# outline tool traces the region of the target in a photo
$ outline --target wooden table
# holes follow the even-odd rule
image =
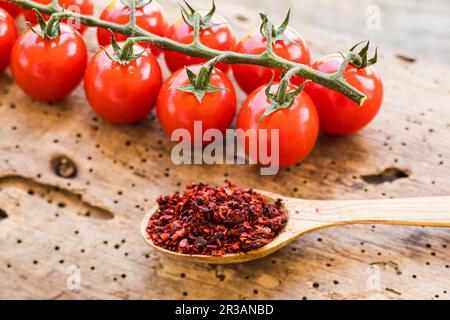
[[[308,235],[265,259],[241,265],[217,266],[186,264],[165,257],[147,247],[139,235],[139,222],[159,194],[175,192],[194,180],[222,185],[227,178],[242,186],[260,188],[287,195],[311,199],[351,199],[441,195],[450,194],[450,108],[450,67],[420,60],[410,61],[396,57],[397,52],[386,47],[381,50],[380,63],[377,67],[383,76],[386,92],[383,109],[374,122],[359,134],[346,138],[321,137],[319,145],[307,160],[272,177],[262,177],[255,166],[174,166],[170,159],[171,145],[154,116],[137,125],[121,127],[111,125],[97,118],[87,104],[81,88],[62,102],[55,104],[39,104],[23,94],[7,72],[0,79],[0,298],[55,299],[109,298],[116,299],[259,299],[408,299],[444,299],[450,297],[450,230],[435,228],[380,226],[349,226],[333,228]],[[294,17],[292,25],[300,29],[311,44],[315,56],[346,49],[359,40],[351,34],[335,34]],[[253,2],[219,1],[219,11],[229,18],[240,36],[257,24],[257,15],[248,19],[241,14]],[[81,275],[81,290],[72,290],[73,270]],[[164,3],[170,17],[176,16],[175,0]],[[87,34],[91,53],[96,50],[94,30]],[[279,21],[283,15],[278,4],[270,13]],[[388,168],[384,176],[376,176]]]

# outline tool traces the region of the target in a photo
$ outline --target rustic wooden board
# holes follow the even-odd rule
[[[195,180],[218,184],[229,178],[239,185],[264,189],[283,194],[311,199],[350,199],[442,195],[450,194],[449,156],[450,120],[450,67],[418,60],[410,63],[396,57],[396,52],[383,47],[379,67],[385,81],[386,95],[383,110],[371,126],[354,136],[346,138],[321,137],[319,146],[306,161],[272,177],[261,177],[254,166],[174,166],[170,160],[171,142],[164,136],[154,116],[135,126],[117,127],[98,119],[90,109],[81,88],[59,104],[41,104],[24,95],[7,74],[0,76],[0,284],[0,298],[56,299],[83,298],[140,299],[188,299],[192,298],[231,299],[367,299],[448,298],[450,286],[450,231],[445,229],[383,226],[347,226],[330,229],[307,235],[267,258],[242,265],[212,266],[181,263],[163,256],[147,247],[139,235],[139,221],[159,194],[172,192]],[[345,49],[360,39],[334,34],[294,19],[292,25],[302,29],[316,56]],[[218,1],[222,12],[229,18],[240,35],[257,24],[257,16],[247,20],[234,12],[245,12],[245,3],[238,7],[237,1]],[[75,178],[63,178],[55,174],[55,163],[62,157],[68,157],[76,164],[77,174]],[[369,176],[387,168],[396,168],[409,177],[378,184],[379,179]],[[79,266],[81,273],[81,289],[73,291],[66,284],[72,266]],[[167,1],[165,5],[171,18],[176,15],[175,1]],[[87,34],[91,53],[96,49],[94,31]],[[282,15],[278,6],[270,11],[279,19]]]

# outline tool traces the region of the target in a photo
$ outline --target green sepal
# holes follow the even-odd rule
[[[281,109],[286,109],[291,107],[295,99],[301,94],[305,87],[312,80],[307,80],[294,91],[285,93],[282,102],[280,99],[280,90],[287,90],[287,87],[283,88],[281,83],[276,94],[270,92],[274,81],[275,75],[274,73],[271,80],[265,89],[265,93],[271,104],[267,110],[263,114],[259,120],[258,125],[260,124],[262,120],[271,114]]]
[[[196,23],[195,20],[195,14],[197,11],[185,0],[183,0],[185,7],[180,3],[181,13],[182,17],[185,22],[185,23],[194,28]],[[213,0],[212,3],[212,7],[211,9],[205,16],[201,17],[200,22],[200,29],[204,29],[212,27],[218,25],[218,24],[212,22],[212,19],[214,15],[216,10],[215,1]]]
[[[200,104],[207,93],[211,93],[226,90],[227,89],[215,87],[210,85],[206,85],[204,89],[196,89],[195,86],[191,85],[187,85],[185,86],[181,86],[175,87],[175,89],[194,94]]]
[[[351,64],[358,68],[365,68],[374,64],[377,63],[377,59],[378,55],[377,48],[375,49],[375,53],[373,57],[369,59],[368,57],[368,53],[370,44],[370,41],[366,41],[366,44],[356,55],[356,57],[350,61]],[[360,45],[365,41],[361,41],[355,45],[348,51],[353,52],[354,52],[356,48]]]
[[[190,83],[195,84],[196,80],[196,76],[197,77],[190,69],[186,68],[185,69]]]
[[[194,94],[200,104],[207,93],[212,93],[220,91],[226,91],[227,89],[223,88],[215,87],[210,84],[211,75],[215,65],[218,60],[218,57],[212,59],[206,63],[201,67],[197,75],[189,69],[185,68],[189,80],[189,84],[184,86],[179,86],[171,88],[172,89],[179,90],[190,93]]]
[[[285,42],[290,43],[300,48],[300,45],[294,41],[288,38],[284,33],[289,25],[290,19],[291,9],[289,9],[287,14],[281,25],[277,29],[273,23],[271,26],[271,30],[267,30],[269,26],[269,21],[268,17],[266,13],[260,13],[261,21],[260,31],[263,37],[266,38],[271,37],[273,42],[280,40]]]
[[[139,8],[144,7],[148,5],[153,1],[151,0],[134,0],[135,2],[135,8]],[[125,5],[130,8],[130,2],[133,0],[121,0],[121,2]]]
[[[267,97],[271,103],[269,107],[263,114],[260,119],[259,118],[258,125],[259,125],[263,119],[277,110],[277,104],[275,100],[275,94],[274,94],[270,92],[275,78],[275,73],[273,73],[273,75],[265,90],[265,93]]]
[[[33,32],[40,37],[49,40],[57,38],[61,35],[60,24],[61,26],[62,19],[60,18],[56,19],[56,21],[49,27],[49,22],[50,20],[46,22],[41,14],[37,9],[33,8],[33,11],[36,13],[39,26],[40,30],[36,30],[28,21],[27,23],[31,31]]]
[[[313,82],[310,80],[305,80],[295,91],[289,92],[287,93],[285,102],[281,104],[279,108],[282,109],[290,108],[292,105],[294,101],[303,91],[305,87],[308,83]]]
[[[281,25],[279,26],[277,30],[277,34],[283,34],[286,30],[289,24],[290,19],[291,9],[289,9],[285,18]]]
[[[143,50],[141,53],[135,54],[133,49],[135,42],[132,40],[128,39],[127,41],[132,41],[132,45],[120,47],[116,39],[112,30],[109,30],[111,37],[111,46],[113,50],[114,54],[111,56],[105,49],[104,51],[108,58],[120,64],[125,65],[130,63],[140,58],[143,54],[147,53],[147,50]]]

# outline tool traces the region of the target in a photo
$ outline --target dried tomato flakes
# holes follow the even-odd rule
[[[273,204],[269,203],[262,195],[251,189],[242,189],[229,182],[225,187],[216,187],[208,184],[200,183],[188,185],[183,193],[176,193],[170,196],[160,196],[157,201],[159,208],[150,218],[147,228],[147,232],[154,244],[171,251],[186,254],[220,255],[243,252],[259,248],[271,242],[277,234],[285,225],[287,221],[286,213],[282,208],[282,201],[277,201]]]

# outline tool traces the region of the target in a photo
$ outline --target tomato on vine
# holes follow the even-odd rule
[[[87,49],[82,37],[77,31],[64,24],[59,21],[51,21],[47,24],[39,13],[39,27],[33,28],[25,33],[15,42],[11,56],[11,67],[12,75],[15,81],[27,94],[36,99],[42,101],[54,101],[59,100],[65,97],[78,86],[83,76],[87,61]]]
[[[234,33],[231,27],[224,18],[214,14],[216,9],[213,1],[213,6],[210,11],[199,19],[200,30],[199,34],[199,38],[202,44],[210,48],[223,51],[229,51],[234,47],[236,42]],[[166,35],[168,38],[183,44],[190,44],[194,39],[194,28],[196,21],[196,16],[201,14],[193,9],[185,0],[186,8],[182,8],[182,17],[174,24],[170,27]],[[165,60],[170,70],[174,72],[186,66],[207,62],[207,59],[192,57],[177,52],[169,51],[165,51]],[[219,62],[216,66],[226,73],[231,69],[229,65]]]
[[[4,0],[0,0],[0,8],[1,8],[5,10],[14,18],[16,18],[21,12],[22,14],[22,9],[18,6],[14,4],[8,2]]]
[[[202,137],[206,130],[211,129],[217,129],[223,134],[230,126],[233,120],[236,110],[236,94],[232,83],[225,73],[219,69],[214,67],[216,60],[215,58],[204,65],[194,65],[179,70],[172,74],[170,78],[165,81],[158,97],[157,106],[157,114],[161,125],[167,135],[171,136],[176,129],[187,129],[193,138],[194,136],[194,122],[201,121],[202,129]],[[204,145],[209,144],[205,140]]]
[[[317,141],[319,130],[319,121],[317,113],[313,103],[308,94],[302,92],[304,85],[298,87],[294,85],[285,83],[277,84],[272,85],[272,80],[268,85],[260,87],[252,92],[244,103],[239,113],[237,123],[237,128],[245,131],[253,129],[257,131],[256,155],[252,153],[250,143],[247,138],[242,144],[247,155],[254,160],[263,165],[268,165],[261,160],[261,146],[266,147],[268,157],[273,158],[279,155],[279,167],[287,167],[297,163],[305,159],[313,149]],[[279,129],[279,140],[272,141],[272,136],[271,132],[275,129]],[[267,135],[261,134],[261,130],[267,130]]]
[[[239,42],[233,51],[245,54],[261,54],[267,49],[267,37],[270,36],[273,42],[272,49],[274,54],[290,61],[302,64],[309,65],[311,61],[310,51],[306,42],[298,32],[288,26],[290,17],[290,10],[280,27],[276,28],[272,25],[271,35],[264,35],[268,20],[266,15],[261,15],[263,22],[260,30],[256,30],[248,34]],[[257,88],[268,83],[271,79],[274,71],[276,75],[275,81],[279,81],[281,77],[282,71],[278,69],[273,69],[255,65],[239,64],[234,64],[232,67],[235,78],[240,87],[248,94]],[[299,86],[304,80],[294,76],[291,81]]]
[[[156,101],[159,90],[162,84],[162,75],[160,67],[155,57],[144,48],[128,40],[121,48],[112,34],[112,44],[100,50],[93,56],[88,65],[85,74],[84,85],[87,98],[94,111],[103,118],[115,124],[132,124],[145,118],[151,111]]]
[[[17,28],[14,20],[9,13],[0,8],[0,72],[1,74],[9,64],[11,52],[14,44],[18,36]]]
[[[88,15],[94,15],[94,4],[93,0],[58,0],[58,4],[64,8],[75,13],[78,13]],[[36,14],[33,10],[25,10],[24,12],[25,18],[30,24],[34,25],[38,23],[37,19]],[[87,27],[75,21],[68,20],[64,20],[65,23],[83,34],[87,29]],[[52,0],[35,0],[33,1],[42,4],[50,4]],[[43,14],[44,19],[47,20],[50,16]]]
[[[145,30],[153,34],[161,36],[165,36],[168,26],[166,15],[162,7],[156,1],[140,0],[134,0],[136,4],[136,25]],[[108,4],[101,14],[100,19],[120,24],[128,24],[130,17],[130,0],[114,0]],[[111,37],[109,31],[102,28],[97,28],[97,38],[100,46],[105,46],[111,44]],[[146,48],[150,48],[153,54],[157,56],[163,51],[159,48],[144,42],[139,44]],[[117,41],[124,41],[128,38],[126,36],[118,33],[114,33]]]
[[[368,61],[367,57],[368,43],[358,55],[361,61],[355,61],[347,66],[343,74],[344,79],[353,87],[366,95],[366,100],[361,106],[356,103],[342,94],[315,83],[310,83],[305,89],[315,103],[320,119],[320,127],[323,132],[330,135],[341,136],[352,134],[363,128],[371,122],[380,110],[383,98],[383,84],[381,78],[374,68],[370,66],[376,62],[376,56]],[[317,71],[330,74],[338,71],[344,59],[341,55],[336,54],[324,57],[315,62],[312,66]]]

